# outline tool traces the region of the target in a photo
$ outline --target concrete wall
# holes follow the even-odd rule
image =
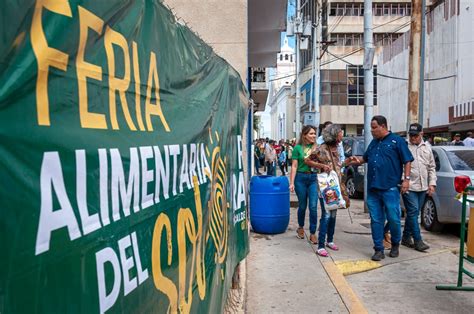
[[[426,49],[425,78],[439,78],[453,75],[457,77],[440,80],[425,82],[424,119],[423,123],[424,127],[433,127],[449,125],[449,113],[448,108],[453,105],[466,103],[474,100],[474,21],[474,11],[472,7],[472,1],[460,0],[459,15],[455,14],[446,20],[444,3],[435,8],[432,13],[432,31],[427,35]],[[404,131],[406,127],[407,95],[407,81],[379,78],[379,93],[380,113],[387,116],[394,132]],[[408,78],[408,47],[404,44],[405,50],[388,59],[386,54],[390,54],[390,48],[385,48],[379,62],[379,72],[391,76]],[[409,39],[401,37],[398,41]]]
[[[206,43],[213,47],[214,51],[232,65],[239,73],[245,84],[247,77],[247,66],[248,44],[247,31],[248,25],[247,10],[248,0],[163,0],[173,11],[177,17],[183,19],[193,31],[197,32]]]
[[[397,80],[378,76],[378,101],[379,113],[387,118],[389,124],[389,128],[393,131],[398,132],[406,129],[407,110],[408,88],[408,82],[403,80]],[[395,77],[408,78],[408,49],[405,49],[389,62],[385,63],[381,62],[378,63],[378,72],[386,75]],[[401,37],[396,41],[403,41],[405,37]]]

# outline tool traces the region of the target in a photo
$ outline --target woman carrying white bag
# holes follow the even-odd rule
[[[338,250],[337,246],[334,242],[334,237],[337,209],[348,208],[350,204],[346,188],[342,180],[342,169],[347,163],[341,164],[338,150],[338,146],[343,137],[343,132],[340,126],[334,124],[326,127],[322,132],[324,143],[318,147],[315,147],[309,157],[304,160],[306,164],[314,168],[320,169],[318,176],[318,182],[320,195],[323,199],[322,210],[318,239],[318,247],[317,254],[324,257],[328,257],[327,247],[333,250]]]

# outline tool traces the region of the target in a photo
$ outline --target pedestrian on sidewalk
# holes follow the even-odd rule
[[[468,132],[467,133],[466,138],[463,140],[464,146],[470,147],[474,147],[474,133],[470,131]]]
[[[287,147],[287,165],[286,169],[288,172],[288,164],[291,168],[292,159],[292,155],[294,143],[291,141],[289,141]]]
[[[283,144],[281,147],[281,151],[278,157],[278,161],[280,169],[282,173],[282,176],[286,176],[285,168],[286,164],[287,161],[285,160],[287,159],[286,154],[285,147]]]
[[[431,146],[425,143],[423,136],[422,126],[417,123],[412,123],[409,128],[409,143],[408,147],[414,158],[411,167],[409,187],[409,191],[402,195],[406,210],[406,215],[405,224],[401,244],[408,247],[413,248],[418,251],[425,251],[430,247],[422,241],[418,220],[420,210],[424,203],[427,193],[430,197],[434,193],[436,186],[436,166]]]
[[[322,132],[323,142],[320,146],[315,148],[309,157],[305,159],[305,163],[310,166],[316,168],[328,173],[334,170],[338,176],[341,193],[346,203],[348,209],[350,205],[350,201],[347,192],[347,190],[342,179],[342,169],[345,164],[340,159],[339,145],[342,141],[343,136],[343,132],[339,125],[331,124],[326,127]],[[329,255],[325,247],[327,247],[333,250],[337,250],[339,249],[334,242],[334,238],[337,210],[326,210],[324,206],[324,201],[321,201],[321,214],[318,238],[318,247],[317,254],[326,258]]]
[[[451,141],[452,145],[457,146],[465,146],[464,142],[462,141],[461,140],[461,135],[460,133],[456,133],[454,136],[452,143]]]
[[[331,121],[328,121],[324,122],[321,134],[317,139],[316,143],[319,145],[323,144],[324,141],[322,133],[327,127],[333,124]],[[337,147],[338,149],[340,162],[343,163],[344,163],[345,159],[344,148],[343,149],[342,139],[341,141]]]
[[[259,145],[259,141],[258,139],[255,143],[254,150],[254,156],[255,172],[257,175],[261,175],[260,170],[259,172],[260,165],[260,161],[261,153]]]
[[[309,241],[313,244],[317,244],[316,234],[317,222],[317,202],[318,198],[317,191],[317,175],[315,171],[307,165],[305,164],[304,159],[309,156],[315,144],[316,136],[316,128],[308,125],[303,127],[298,144],[294,147],[292,157],[292,164],[290,176],[290,192],[296,192],[298,200],[298,210],[297,214],[298,218],[297,238],[304,239],[304,229],[306,210],[309,200],[309,226],[310,236]]]
[[[400,192],[403,194],[408,191],[410,178],[411,164],[413,157],[405,140],[389,131],[388,132],[387,121],[384,116],[376,115],[371,120],[371,131],[373,139],[362,157],[351,156],[350,160],[350,164],[354,163],[358,164],[368,162],[368,171],[367,175],[368,181],[367,205],[370,212],[372,237],[375,252],[371,260],[378,261],[385,258],[383,242],[385,217],[387,219],[390,227],[391,239],[392,246],[389,255],[391,257],[399,257],[399,246],[401,239],[401,223]],[[403,181],[401,180],[403,172]]]
[[[276,168],[277,154],[275,149],[274,146],[275,141],[274,140],[270,140],[265,146],[265,152],[264,150],[265,158],[265,162],[267,173],[267,175],[274,176],[276,175]]]

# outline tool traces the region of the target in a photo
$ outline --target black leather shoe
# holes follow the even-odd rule
[[[399,256],[399,247],[398,243],[397,245],[392,244],[392,247],[389,254],[390,257],[395,258]]]
[[[415,246],[413,242],[413,241],[412,237],[406,237],[408,238],[403,237],[401,241],[401,245],[403,245],[410,248],[414,248]]]
[[[414,245],[415,250],[422,252],[425,251],[430,248],[430,247],[421,240],[420,241],[416,241]]]
[[[383,251],[375,251],[375,252],[371,259],[374,261],[380,261],[385,258],[385,255]]]

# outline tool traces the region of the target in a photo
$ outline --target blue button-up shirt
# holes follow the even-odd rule
[[[363,158],[367,162],[368,166],[367,180],[369,189],[375,189],[386,190],[397,186],[401,181],[403,170],[403,165],[414,160],[412,155],[405,140],[399,136],[390,132],[390,133],[380,140],[373,139],[364,154]]]

